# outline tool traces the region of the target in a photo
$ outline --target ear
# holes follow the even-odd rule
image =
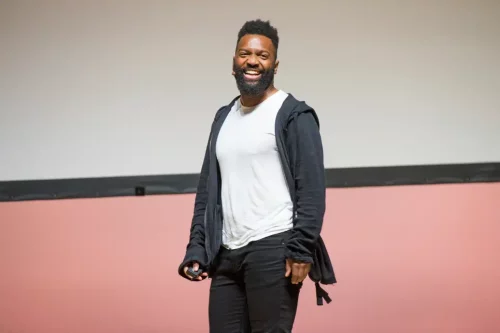
[[[233,58],[232,67],[232,74],[234,77],[235,73],[234,68],[235,60],[235,56],[233,56],[232,60]]]
[[[279,60],[276,60],[275,64],[274,73],[275,74],[277,74],[278,69],[279,65]]]

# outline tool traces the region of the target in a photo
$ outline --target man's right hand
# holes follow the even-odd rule
[[[189,263],[184,267],[183,271],[185,276],[191,280],[195,281],[199,281],[203,280],[208,276],[207,272],[204,272],[197,277],[195,278],[191,277],[187,272],[190,267],[193,267],[193,270],[196,272],[200,269],[199,264],[198,262],[191,262],[193,263]]]

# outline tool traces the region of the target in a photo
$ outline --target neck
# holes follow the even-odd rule
[[[241,95],[240,100],[242,105],[246,107],[252,107],[258,105],[278,91],[274,86],[270,86],[269,88],[265,90],[262,94],[256,95]]]

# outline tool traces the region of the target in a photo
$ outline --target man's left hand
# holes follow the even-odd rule
[[[290,259],[286,259],[286,270],[285,277],[287,277],[291,276],[291,280],[292,284],[297,284],[302,282],[307,276],[311,268],[311,264],[309,263],[297,262]]]

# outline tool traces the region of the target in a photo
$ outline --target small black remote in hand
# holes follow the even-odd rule
[[[203,273],[202,269],[199,268],[198,271],[194,271],[193,267],[189,267],[186,273],[189,276],[193,278],[197,278],[198,277]]]

